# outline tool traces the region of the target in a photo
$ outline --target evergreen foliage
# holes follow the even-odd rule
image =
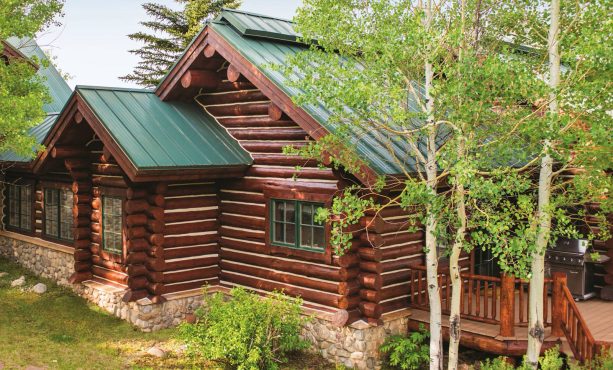
[[[141,61],[135,66],[133,72],[120,78],[125,81],[132,82],[145,87],[154,87],[160,82],[191,41],[202,28],[205,22],[213,19],[221,12],[222,8],[236,8],[242,3],[238,0],[174,0],[184,5],[183,10],[175,10],[165,5],[154,3],[146,3],[142,5],[147,14],[152,19],[140,23],[147,29],[128,35],[130,39],[144,43],[141,48],[129,51],[140,57]]]

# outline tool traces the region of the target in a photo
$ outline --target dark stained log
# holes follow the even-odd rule
[[[147,234],[147,239],[151,245],[163,246],[165,238],[164,239],[164,234],[149,234],[148,236]]]
[[[277,290],[282,291],[286,294],[293,296],[299,296],[308,301],[321,304],[332,307],[343,308],[348,308],[349,303],[345,297],[321,291],[316,291],[293,286],[281,283],[267,281],[254,277],[242,275],[238,275],[229,271],[222,270],[220,273],[220,278],[225,281],[231,282],[262,290],[271,291]]]
[[[181,84],[183,88],[203,88],[208,90],[212,90],[216,88],[219,84],[220,80],[216,72],[209,70],[189,70],[181,77]]]
[[[97,197],[91,201],[91,208],[94,210],[101,210],[102,206],[102,202],[101,198]]]
[[[333,265],[347,268],[359,265],[360,259],[358,255],[356,254],[350,253],[352,254],[345,254],[342,256],[333,256],[333,257],[332,261]]]
[[[142,199],[146,197],[147,195],[147,189],[142,188],[138,188],[130,187],[126,190],[126,195],[127,199],[131,200],[134,199]]]
[[[238,240],[230,239],[224,237],[220,237],[220,245],[232,249],[256,253],[269,254],[270,252],[270,248],[266,247],[263,243],[259,242],[251,242],[242,240]]]
[[[91,234],[91,230],[88,228],[74,228],[73,231],[74,239],[78,240],[81,239],[87,239],[89,238]]]
[[[267,153],[252,153],[252,157],[254,158],[254,165],[279,165],[292,166],[311,167],[315,167],[319,164],[316,160],[310,159],[306,159],[296,155],[292,155]]]
[[[84,171],[78,171],[74,170],[76,171],[71,171],[71,176],[74,180],[79,181],[79,180],[84,181],[88,180],[91,176],[92,175],[88,172]]]
[[[144,252],[132,252],[134,253],[129,253],[125,260],[126,264],[144,264],[148,259],[148,255]]]
[[[151,187],[150,191],[155,194],[161,194],[165,195],[168,189],[168,184],[163,182],[159,182],[157,183],[156,183],[152,186]]]
[[[166,236],[170,236],[174,234],[183,234],[200,232],[207,231],[216,231],[219,226],[219,222],[216,220],[209,220],[207,221],[199,221],[186,223],[176,224],[170,224],[165,226],[165,230]]]
[[[219,228],[219,235],[226,237],[264,242],[264,233],[263,231],[245,229],[231,228],[224,225]]]
[[[391,248],[383,248],[363,247],[359,248],[359,253],[360,257],[364,260],[375,261],[382,261],[407,256],[407,257],[416,254],[418,254],[423,251],[423,243],[419,242],[417,243],[409,244]]]
[[[127,283],[128,277],[126,274],[104,268],[99,267],[95,265],[93,265],[91,270],[94,275],[99,276],[105,279],[113,281],[124,285]]]
[[[227,202],[223,202],[220,204],[220,208],[223,213],[242,214],[247,213],[252,216],[259,217],[265,217],[265,209],[264,204],[259,205],[257,204],[249,205],[247,210],[244,204],[240,204]]]
[[[220,220],[223,225],[230,226],[251,228],[253,229],[264,230],[266,223],[264,219],[259,219],[253,218],[243,217],[239,215],[227,214],[223,214],[220,216]]]
[[[91,169],[92,173],[110,176],[122,176],[123,172],[119,166],[112,164],[92,164]]]
[[[269,99],[259,90],[245,90],[241,91],[236,91],[230,92],[223,94],[205,94],[199,97],[198,99],[202,104],[207,105],[223,104],[243,102],[266,101]]]
[[[154,233],[164,233],[166,227],[164,222],[159,220],[151,219],[147,221],[147,223],[146,227],[149,232]]]
[[[213,194],[213,195],[217,193],[217,185],[213,184],[199,184],[195,185],[175,186],[168,186],[168,188],[164,195],[167,197],[183,196],[192,195],[202,195]]]
[[[205,279],[216,277],[220,270],[217,265],[213,265],[205,267],[182,271],[170,271],[162,273],[162,278],[161,282],[168,284],[173,283],[178,283],[184,281],[196,280]]]
[[[371,233],[362,233],[361,238],[364,243],[371,246],[375,247],[379,247],[392,245],[410,242],[419,240],[423,240],[424,236],[423,231],[418,231],[413,233],[408,232],[402,233],[396,233],[387,235],[383,235]]]
[[[248,82],[248,81],[240,72],[236,67],[235,65],[230,64],[227,69],[227,79],[231,82]]]
[[[204,244],[216,242],[218,238],[217,232],[209,234],[191,235],[187,235],[177,236],[167,235],[164,240],[163,246],[166,248]]]
[[[308,135],[301,128],[278,128],[274,129],[266,128],[261,129],[259,128],[250,128],[248,129],[230,129],[228,130],[233,137],[238,140],[308,140]]]
[[[219,280],[215,277],[212,278],[204,280],[191,282],[179,283],[171,285],[165,285],[163,288],[163,294],[173,293],[188,290],[199,289],[206,285],[217,285]]]
[[[382,287],[382,279],[381,275],[374,274],[368,273],[361,273],[358,277],[359,280],[364,287],[375,290],[380,290]]]
[[[146,215],[142,213],[137,213],[135,214],[127,215],[125,219],[126,219],[126,223],[129,227],[142,226],[146,225],[148,221],[148,219]]]
[[[93,278],[93,274],[89,271],[85,272],[76,272],[72,274],[68,281],[69,281],[70,284],[76,284],[81,283],[85,281],[90,280]]]
[[[149,243],[146,239],[142,238],[138,238],[136,239],[132,239],[127,241],[127,248],[129,252],[138,252],[147,251],[149,247]]]
[[[372,318],[380,318],[383,312],[381,305],[375,303],[369,302],[360,302],[359,307],[364,316]]]
[[[85,239],[81,240],[75,240],[73,243],[74,248],[78,250],[87,250],[91,247],[90,246],[91,241],[88,239]]]
[[[64,164],[67,170],[73,172],[71,171],[76,171],[88,169],[90,165],[90,161],[86,159],[76,158],[68,158],[64,160]]]
[[[159,207],[150,207],[144,211],[146,214],[153,219],[158,220],[163,220],[164,218],[164,209]]]
[[[159,258],[149,258],[145,263],[145,265],[149,271],[164,271],[166,267],[166,264],[163,259]]]
[[[217,217],[218,213],[219,213],[218,209],[211,209],[209,210],[194,211],[184,212],[174,212],[166,213],[162,212],[163,217],[166,223],[182,222],[187,221],[208,219]]]
[[[137,227],[131,227],[127,229],[127,238],[131,240],[136,239],[140,239],[144,238],[148,235],[147,231],[145,227],[139,226]]]
[[[144,276],[148,274],[148,272],[147,268],[143,265],[129,265],[126,270],[127,274],[131,277],[142,276]]]
[[[122,299],[123,302],[133,302],[147,297],[149,295],[148,294],[147,290],[140,290],[136,291],[132,290],[128,290],[125,294]]]
[[[165,203],[165,200],[164,195],[158,194],[153,194],[155,195],[150,195],[146,198],[149,202],[151,204],[158,207],[164,207]]]
[[[72,189],[73,193],[77,194],[86,193],[90,191],[92,187],[91,183],[82,181],[83,182],[78,182],[74,181],[72,185]]]
[[[144,276],[135,276],[133,277],[128,277],[127,281],[127,285],[130,289],[134,290],[145,289],[149,284],[149,283],[148,279]]]
[[[90,226],[92,232],[97,233],[101,233],[102,231],[101,223],[91,223]]]
[[[92,210],[90,214],[90,219],[92,222],[96,222],[100,223],[102,220],[101,211],[97,210]]]
[[[219,264],[223,271],[230,271],[264,279],[298,286],[338,294],[344,294],[343,290],[348,290],[345,285],[342,290],[338,282],[320,280],[316,280],[306,277],[289,274],[279,271],[269,270],[260,268],[257,266],[252,266],[241,264],[237,264],[230,261],[222,260]]]
[[[122,177],[100,176],[94,176],[92,179],[92,183],[96,186],[120,187],[125,187],[128,185]]]
[[[271,102],[269,105],[268,110],[268,116],[274,121],[287,120],[290,118],[286,116],[279,106]]]
[[[133,199],[131,200],[127,200],[125,203],[125,209],[126,213],[131,214],[135,214],[144,212],[149,209],[150,205],[149,204],[146,200],[142,199]]]
[[[219,197],[223,201],[229,201],[249,203],[264,204],[266,200],[263,193],[255,192],[231,192],[226,190],[221,192]]]
[[[224,126],[228,128],[263,128],[267,127],[276,128],[281,128],[285,127],[290,128],[301,128],[291,120],[277,121],[272,120],[269,116],[265,116],[249,117],[228,117],[218,118],[219,122]]]
[[[78,124],[82,123],[84,118],[83,119],[83,115],[78,111],[76,113],[75,111],[74,120],[76,124]]]
[[[221,81],[217,88],[214,92],[227,92],[234,91],[247,90],[256,89],[256,88],[252,83],[248,82],[237,82],[225,81]]]
[[[74,147],[54,146],[51,150],[51,157],[55,159],[76,158],[84,157],[89,155],[89,152],[78,147]]]
[[[92,255],[92,260],[93,264],[106,269],[123,273],[125,273],[125,266],[119,263],[115,263],[115,262],[104,259],[100,256],[94,255],[93,257]]]
[[[268,114],[268,103],[264,102],[263,103],[257,102],[252,103],[236,104],[219,105],[209,106],[205,108],[211,115],[218,116],[241,116],[260,115],[264,115]]]
[[[74,270],[77,272],[86,272],[90,270],[92,266],[92,265],[91,261],[76,261],[74,264]]]
[[[74,253],[73,254],[75,261],[87,261],[91,259],[92,255],[90,251],[89,250],[81,249],[75,249]]]
[[[92,199],[92,198],[91,194],[83,193],[78,193],[80,194],[75,194],[73,195],[73,199],[74,203],[81,204],[86,204],[91,203]]]
[[[250,167],[245,174],[246,176],[261,177],[274,177],[291,179],[294,178],[310,178],[324,180],[336,180],[337,178],[335,174],[329,169],[305,168],[298,169],[291,167],[284,168],[280,167],[267,167]]]
[[[198,196],[196,197],[174,198],[167,199],[165,208],[166,210],[183,209],[195,208],[217,206],[218,201],[216,196]]]
[[[171,248],[167,248],[163,250],[165,258],[169,259],[190,257],[197,256],[212,254],[216,254],[218,252],[218,248],[217,244],[213,243],[214,244],[205,245]]]
[[[291,141],[283,142],[261,141],[241,141],[240,144],[246,150],[250,152],[282,153],[284,148],[286,147],[301,148],[307,145],[305,141]]]
[[[106,146],[104,146],[102,151],[102,155],[101,158],[102,162],[107,163],[114,162],[113,159],[112,155],[108,147]]]

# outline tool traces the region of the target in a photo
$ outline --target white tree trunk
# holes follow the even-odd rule
[[[527,354],[527,363],[536,370],[538,366],[538,360],[544,339],[543,305],[544,283],[544,254],[549,242],[551,227],[550,199],[551,195],[553,159],[550,154],[552,148],[550,140],[546,140],[544,144],[545,155],[542,159],[539,178],[538,199],[538,231],[535,251],[532,259],[529,299],[529,330]],[[560,6],[559,0],[551,0],[551,21],[548,38],[549,70],[549,85],[551,92],[549,108],[552,120],[555,120],[558,113],[558,102],[556,96],[560,78],[560,57],[558,49]]]
[[[455,200],[457,216],[460,224],[457,230],[449,261],[450,274],[452,289],[450,306],[449,329],[450,334],[448,356],[449,354],[448,365],[448,370],[457,370],[459,357],[459,347],[461,336],[461,305],[462,283],[460,272],[459,259],[464,243],[467,220],[465,204],[464,185],[458,181],[456,188]],[[464,143],[463,138],[459,138],[458,153],[461,159],[464,155]]]

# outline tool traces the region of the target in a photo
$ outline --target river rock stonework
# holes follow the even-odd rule
[[[387,319],[382,325],[372,326],[363,321],[359,321],[345,327],[334,327],[327,321],[315,318],[304,327],[303,336],[311,342],[324,358],[333,363],[342,364],[350,368],[361,369],[377,369],[381,367],[381,361],[379,353],[379,347],[389,335],[407,334],[408,315],[399,315],[401,316]]]

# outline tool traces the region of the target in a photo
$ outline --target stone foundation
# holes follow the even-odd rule
[[[387,315],[384,319],[384,325],[372,326],[363,321],[359,321],[345,327],[333,327],[328,321],[316,318],[305,326],[303,334],[314,346],[324,358],[333,363],[342,364],[350,368],[361,369],[373,369],[380,368],[381,364],[379,353],[379,348],[387,336],[398,334],[406,334],[409,312],[405,311]]]
[[[202,304],[203,296],[196,291],[189,294],[181,294],[170,297],[165,303],[155,304],[146,298],[133,302],[122,302],[125,289],[90,281],[75,285],[69,284],[68,280],[72,273],[74,261],[71,248],[29,236],[8,232],[0,232],[0,256],[15,261],[40,276],[55,281],[59,284],[69,287],[79,295],[99,306],[109,313],[126,321],[147,332],[175,326],[182,322],[187,314],[192,313]],[[322,317],[315,317],[304,327],[303,336],[313,344],[313,350],[317,351],[330,362],[358,369],[380,369],[379,348],[387,336],[406,333],[409,312],[405,310],[384,316],[382,325],[372,326],[361,320],[345,327],[336,327],[328,320]],[[227,288],[213,287],[208,291],[227,291]]]

